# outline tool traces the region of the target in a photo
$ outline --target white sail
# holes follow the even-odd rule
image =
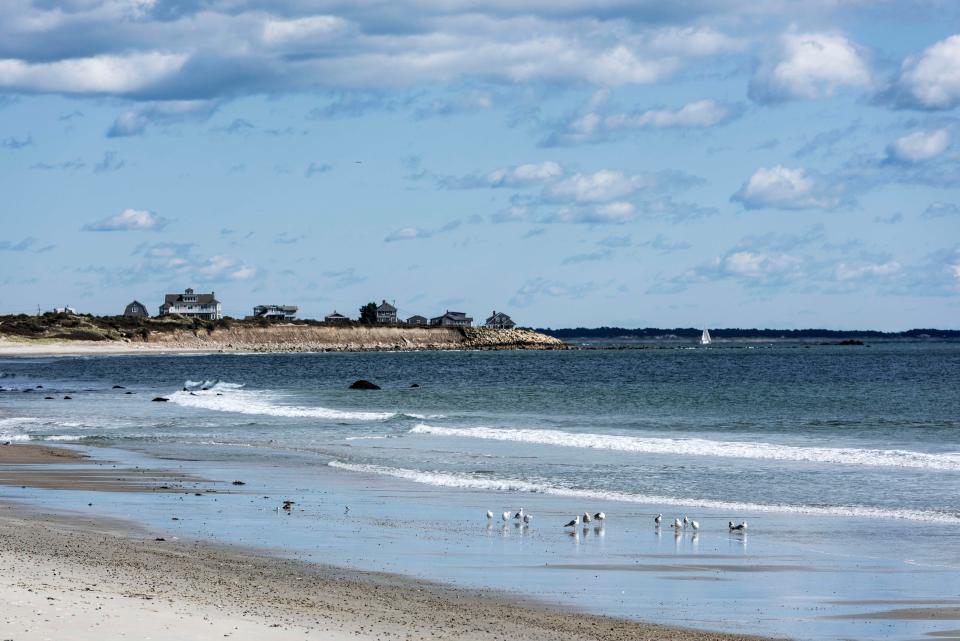
[[[700,344],[705,345],[710,344],[712,341],[710,334],[708,330],[705,325],[700,340]]]

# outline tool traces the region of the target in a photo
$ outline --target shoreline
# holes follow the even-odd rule
[[[70,635],[74,639],[104,639],[129,631],[175,634],[177,639],[202,639],[235,635],[241,638],[286,639],[290,638],[375,639],[419,637],[473,640],[502,639],[505,634],[522,641],[561,639],[703,641],[761,640],[769,637],[701,631],[582,613],[573,608],[549,605],[508,592],[466,588],[386,572],[366,571],[271,555],[269,550],[183,538],[133,522],[105,517],[54,513],[42,507],[4,499],[0,488],[0,618],[18,641]],[[57,455],[23,451],[24,460]],[[0,449],[28,448],[69,449],[17,444]],[[71,487],[69,476],[62,477],[61,487]]]

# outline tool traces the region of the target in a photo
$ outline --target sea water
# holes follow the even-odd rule
[[[909,638],[960,627],[947,621],[913,620],[876,612],[915,607],[960,606],[960,344],[930,342],[837,346],[793,344],[729,344],[698,348],[545,352],[448,352],[325,354],[237,354],[11,359],[0,363],[0,440],[54,441],[129,464],[171,467],[226,483],[216,498],[127,494],[89,507],[74,492],[3,489],[4,496],[47,500],[50,505],[131,518],[181,534],[256,545],[313,560],[511,591],[602,613],[682,625],[809,638]],[[603,510],[609,516],[601,526],[562,528],[573,515]],[[523,506],[535,516],[530,526],[501,522],[501,512]],[[701,525],[676,532],[668,525],[686,513]],[[379,392],[346,389],[360,377],[381,384]],[[730,522],[748,521],[747,534],[727,531]],[[290,514],[275,509],[283,498],[297,501]],[[240,491],[228,483],[241,477],[247,483]],[[653,527],[656,513],[664,513],[663,528]]]

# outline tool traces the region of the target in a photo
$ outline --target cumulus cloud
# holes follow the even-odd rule
[[[739,202],[747,209],[782,209],[787,210],[810,209],[830,209],[838,207],[842,202],[836,188],[825,184],[802,168],[789,168],[779,165],[770,168],[759,168],[730,199],[734,202]]]
[[[545,188],[544,197],[550,201],[573,201],[579,203],[599,203],[612,201],[632,194],[640,190],[658,185],[655,177],[650,175],[630,175],[618,170],[605,170],[589,173],[576,173]]]
[[[540,184],[554,180],[564,175],[565,170],[559,163],[552,161],[544,161],[539,163],[529,163],[504,168],[500,168],[484,174],[475,173],[464,176],[442,176],[437,178],[438,186],[448,189],[505,188],[521,188]]]
[[[170,221],[147,210],[127,209],[118,214],[82,226],[83,231],[105,232],[122,231],[159,231],[168,225]]]
[[[191,120],[204,120],[210,117],[216,110],[219,105],[215,102],[202,100],[175,100],[150,103],[143,107],[123,112],[117,116],[105,135],[110,138],[142,135],[150,124],[163,125],[170,125]]]
[[[853,87],[867,88],[872,82],[872,75],[864,50],[841,34],[832,32],[817,32],[801,33],[790,31],[781,36],[778,50],[758,65],[750,84],[749,95],[756,102],[774,102],[795,99],[814,99],[832,95],[838,88]]]
[[[835,276],[838,281],[858,281],[871,278],[883,277],[895,274],[901,270],[901,264],[895,261],[888,261],[883,263],[852,265],[842,262],[835,267]]]
[[[623,224],[636,220],[637,214],[636,208],[632,203],[624,201],[615,201],[593,206],[572,206],[562,207],[554,213],[542,218],[540,222],[549,223],[602,224]]]
[[[917,131],[899,138],[890,145],[887,150],[888,159],[910,163],[923,162],[934,158],[942,154],[950,144],[950,135],[948,130],[944,129],[930,131]]]
[[[169,78],[181,69],[188,58],[187,54],[152,51],[132,53],[127,55],[103,55],[81,58],[73,58],[48,62],[32,62],[19,59],[0,59],[0,88],[25,92],[80,94],[129,95]]]
[[[902,64],[898,74],[882,97],[891,100],[897,107],[930,110],[950,110],[960,105],[960,34],[949,37],[930,46],[918,55],[908,57]]]

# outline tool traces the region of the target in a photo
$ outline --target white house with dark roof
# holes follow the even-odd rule
[[[397,324],[397,308],[393,305],[383,300],[381,304],[376,309],[376,322],[379,324]]]
[[[447,310],[443,315],[436,317],[430,319],[430,325],[439,326],[468,327],[472,325],[473,317],[468,317],[465,313]]]
[[[181,294],[166,294],[164,303],[159,307],[159,315],[163,316],[175,314],[191,318],[197,318],[207,320],[223,319],[221,303],[215,297],[215,293],[203,294],[196,294],[192,288],[188,288]]]
[[[516,325],[509,315],[501,312],[497,312],[494,310],[489,318],[487,318],[483,326],[489,328],[508,329],[513,329]]]
[[[298,310],[298,306],[288,305],[258,305],[253,308],[253,318],[259,318],[273,320],[295,320]]]

